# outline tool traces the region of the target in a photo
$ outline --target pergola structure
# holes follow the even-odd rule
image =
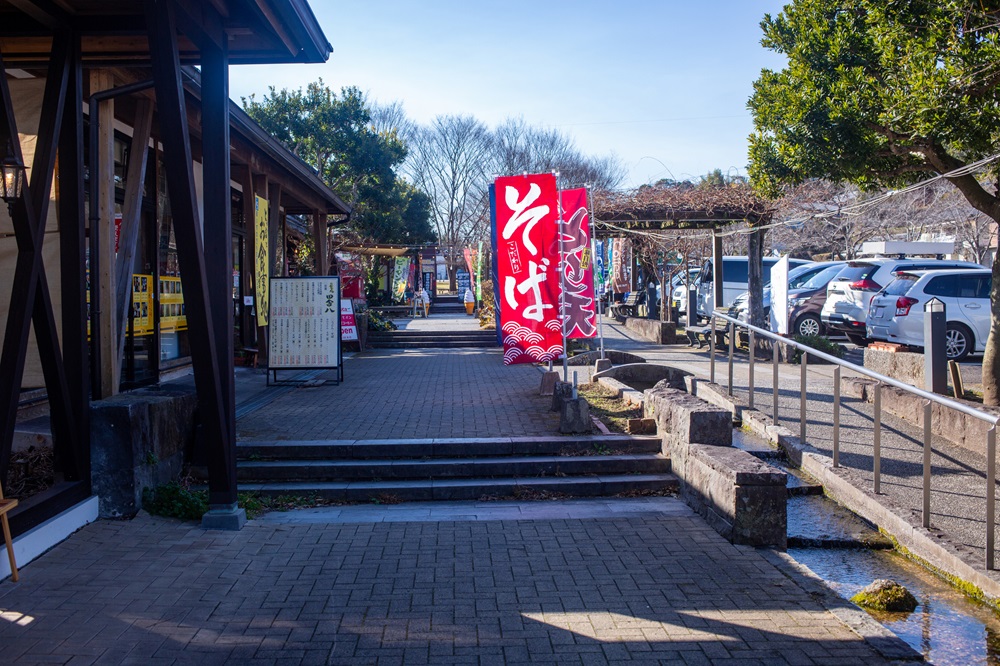
[[[0,361],[0,478],[6,476],[30,329],[33,324],[51,410],[53,444],[60,483],[35,509],[49,516],[90,494],[89,390],[91,373],[87,344],[87,226],[84,184],[84,69],[106,67],[146,68],[155,97],[164,162],[191,339],[191,350],[209,478],[209,501],[218,526],[237,526],[234,415],[231,230],[229,65],[249,63],[316,63],[326,61],[332,50],[305,0],[0,0],[0,150],[9,142],[16,159],[23,155],[7,74],[15,70],[46,69],[45,86],[33,158],[23,196],[11,204],[11,216],[18,249]],[[196,190],[183,70],[186,65],[200,65],[204,227]],[[42,259],[42,244],[54,180],[57,184],[62,307],[55,313]],[[56,317],[61,317],[62,343],[57,332]]]
[[[746,222],[751,228],[769,224],[774,211],[773,203],[758,197],[747,185],[728,185],[716,187],[679,186],[645,186],[629,191],[595,191],[593,198],[593,232],[595,236],[607,237],[645,231],[712,230],[714,276],[713,277],[715,308],[721,307],[723,298],[721,260],[723,253],[722,238],[715,230],[739,222]],[[763,253],[762,234],[756,233],[749,236],[749,284],[751,313],[762,300],[762,275]]]

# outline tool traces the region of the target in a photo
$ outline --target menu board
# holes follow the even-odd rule
[[[341,321],[340,302],[340,279],[337,275],[320,277],[270,278],[269,325],[269,349],[268,362],[269,370],[338,368],[340,364]]]

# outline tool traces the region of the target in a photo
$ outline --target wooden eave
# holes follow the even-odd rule
[[[0,0],[0,49],[8,66],[27,67],[47,62],[52,50],[52,33],[59,29],[72,29],[81,35],[82,57],[85,66],[140,65],[150,63],[143,4],[137,0]],[[184,29],[178,38],[181,61],[186,64],[200,64],[200,50],[196,41],[216,32],[212,30],[199,31],[201,27],[221,27],[228,38],[229,64],[315,63],[325,62],[333,50],[305,0],[178,0],[184,19]]]

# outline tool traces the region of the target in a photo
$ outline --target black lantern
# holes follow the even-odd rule
[[[6,154],[0,163],[0,199],[7,203],[12,216],[14,202],[21,197],[26,169],[14,154],[10,143],[8,140]]]

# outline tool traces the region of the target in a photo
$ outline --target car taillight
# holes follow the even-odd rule
[[[872,291],[877,291],[881,290],[881,286],[869,278],[864,278],[864,279],[852,282],[848,285],[851,289]]]
[[[911,307],[919,302],[917,299],[905,296],[900,296],[896,302],[896,316],[907,316]]]

